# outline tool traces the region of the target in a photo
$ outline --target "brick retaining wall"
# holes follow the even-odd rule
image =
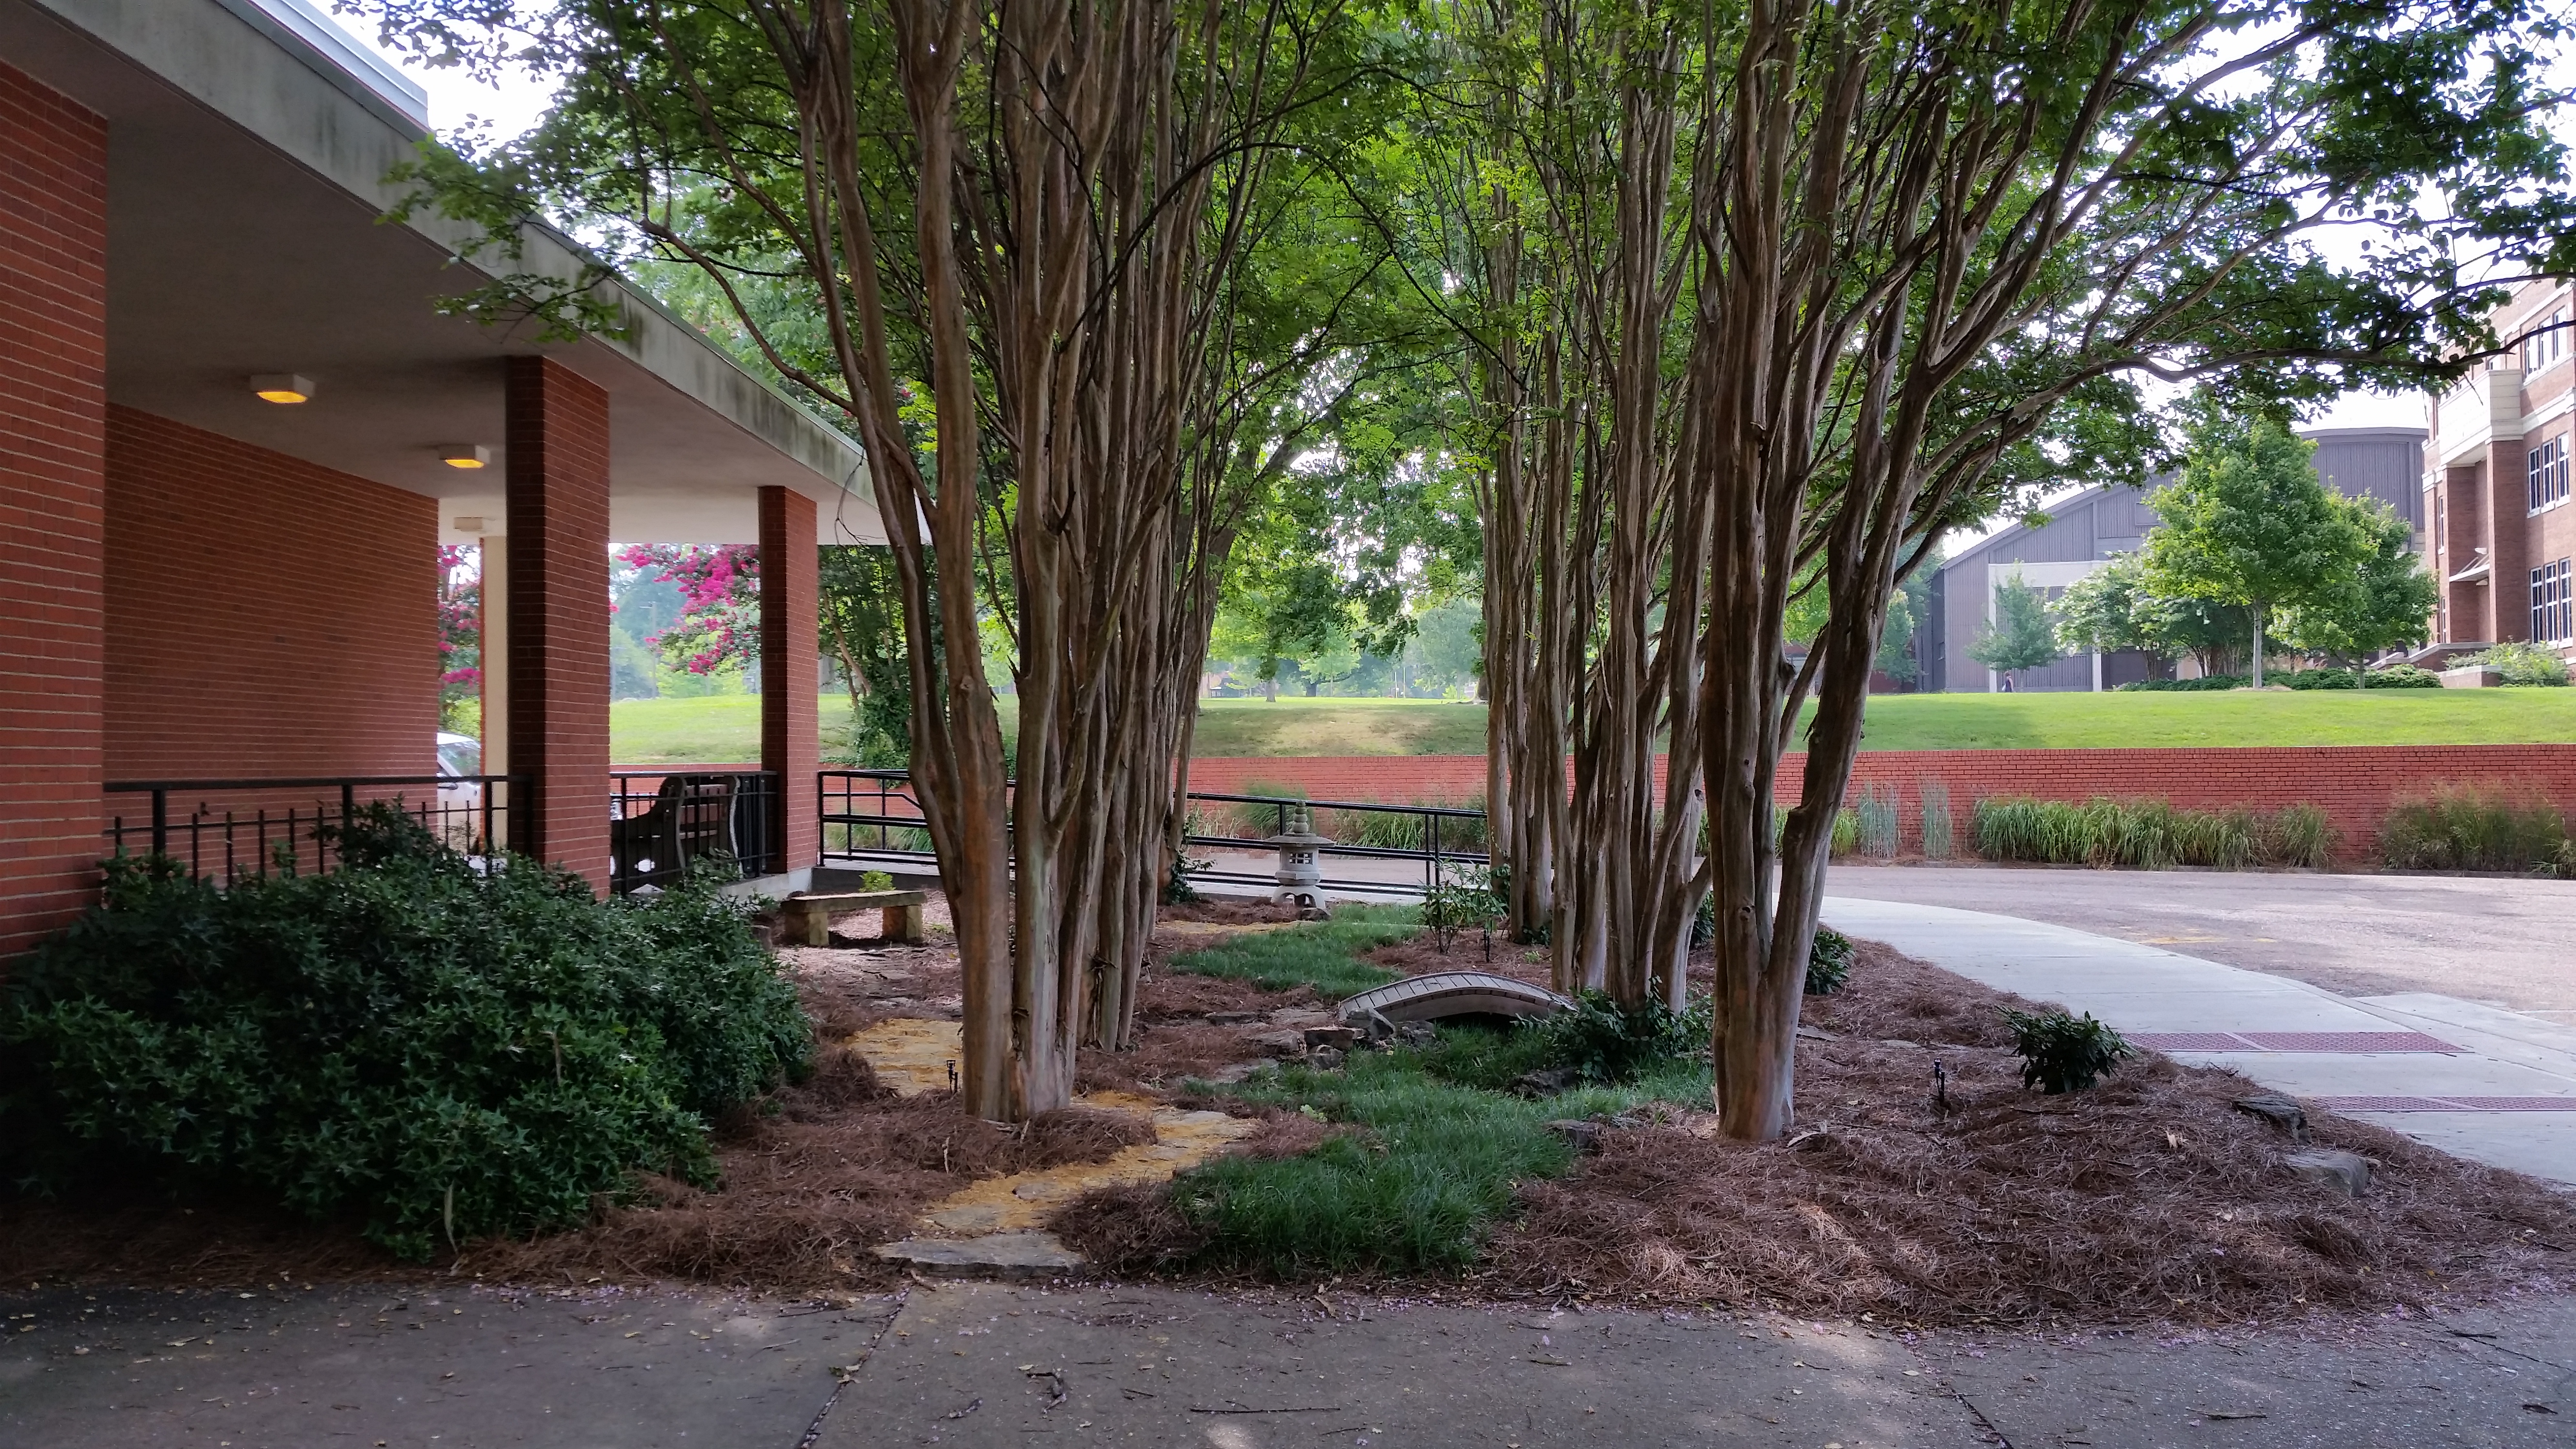
[[[1906,849],[1919,846],[1921,785],[1928,780],[1948,787],[1959,838],[1964,839],[1968,811],[1977,798],[2006,794],[2078,801],[2099,796],[2162,799],[2182,807],[2275,809],[2294,804],[2317,804],[2341,834],[2343,858],[2362,861],[2392,801],[2446,783],[2481,783],[2540,794],[2564,810],[2576,810],[2576,744],[2376,746],[1870,752],[1858,756],[1851,787],[1894,785],[1900,797]],[[1388,802],[1478,802],[1485,787],[1483,756],[1211,757],[1191,762],[1192,790],[1223,793],[1266,793],[1255,786],[1295,786],[1314,798]],[[1799,753],[1784,760],[1781,803],[1796,803],[1805,756]]]

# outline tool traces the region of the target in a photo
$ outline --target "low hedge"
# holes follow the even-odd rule
[[[335,834],[345,867],[324,875],[270,874],[217,889],[159,858],[112,861],[103,903],[15,969],[0,1000],[0,1176],[43,1191],[102,1185],[246,1190],[316,1219],[344,1219],[409,1260],[475,1235],[578,1224],[603,1200],[624,1200],[638,1170],[711,1183],[710,1119],[807,1068],[811,1034],[790,985],[735,903],[698,881],[645,902],[597,901],[581,879],[520,859],[469,862],[392,807],[375,807]]]

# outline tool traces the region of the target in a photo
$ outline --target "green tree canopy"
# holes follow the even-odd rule
[[[2163,525],[2150,534],[2145,549],[2147,583],[2158,594],[2244,607],[2250,611],[2254,680],[2261,684],[2264,630],[2270,610],[2319,604],[2349,586],[2375,547],[2355,512],[2321,483],[2312,461],[2314,447],[2268,417],[2239,428],[2216,424],[2205,430],[2179,481],[2149,496]]]
[[[2047,665],[2063,656],[2049,606],[2039,588],[2026,584],[2018,571],[1995,588],[1993,619],[1966,650],[1971,658],[2000,673],[2010,674]]]

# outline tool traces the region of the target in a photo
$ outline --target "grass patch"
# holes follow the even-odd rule
[[[1225,1158],[1175,1180],[1171,1204],[1203,1240],[1193,1264],[1284,1277],[1345,1271],[1455,1271],[1476,1262],[1496,1221],[1512,1209],[1519,1183],[1563,1176],[1576,1161],[1570,1147],[1544,1124],[1561,1118],[1615,1115],[1657,1100],[1706,1105],[1711,1081],[1706,1062],[1671,1062],[1628,1087],[1581,1089],[1534,1101],[1491,1090],[1546,1061],[1546,1045],[1533,1031],[1450,1026],[1428,1048],[1357,1053],[1336,1073],[1294,1067],[1259,1075],[1227,1091],[1250,1103],[1317,1116],[1353,1129],[1302,1155],[1279,1159]]]
[[[1176,955],[1170,964],[1173,971],[1250,981],[1265,990],[1283,991],[1307,984],[1336,1001],[1397,979],[1397,974],[1353,959],[1360,953],[1409,938],[1421,929],[1418,909],[1408,906],[1346,906],[1337,907],[1331,920],[1303,923],[1278,930],[1240,934],[1206,949]]]
[[[1486,711],[1483,704],[1382,698],[1284,698],[1276,702],[1252,699],[1203,699],[1193,739],[1193,755],[1204,757],[1482,754],[1486,747]]]
[[[760,701],[757,695],[722,695],[687,698],[652,698],[615,701],[610,705],[611,760],[618,765],[696,764],[756,764],[761,758]],[[845,726],[849,712],[846,695],[836,692],[818,697],[818,742]]]

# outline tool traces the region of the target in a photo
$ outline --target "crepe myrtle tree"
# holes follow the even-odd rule
[[[1212,520],[1195,512],[1194,442],[1233,382],[1215,360],[1247,258],[1313,209],[1283,157],[1336,156],[1375,133],[1371,100],[1410,41],[1371,14],[1310,0],[1247,8],[1140,0],[1053,6],[1020,0],[720,0],[365,0],[391,41],[437,63],[553,67],[558,105],[530,136],[471,154],[434,146],[403,171],[408,213],[431,209],[482,229],[473,251],[503,275],[448,308],[546,335],[618,323],[596,281],[609,265],[648,260],[694,268],[731,311],[743,346],[861,441],[888,542],[911,686],[911,770],[955,920],[964,970],[962,1103],[982,1117],[1019,1121],[1070,1101],[1078,1041],[1119,1045],[1130,1025],[1172,747],[1204,653],[1184,572]],[[511,269],[521,225],[533,214],[559,217],[596,244],[597,263],[568,279]],[[1008,766],[983,650],[987,620],[1000,631],[1019,707],[1015,769]],[[1291,335],[1324,336],[1331,310],[1316,305]]]
[[[1702,36],[1720,127],[1692,198],[1702,258],[1697,311],[1710,342],[1690,359],[1700,452],[1687,484],[1709,498],[1714,536],[1700,639],[1702,750],[1715,900],[1716,1106],[1728,1135],[1769,1139],[1789,1126],[1800,987],[1890,590],[1947,527],[2022,485],[2059,477],[2101,427],[2142,412],[2138,377],[2286,399],[2323,397],[2355,381],[2396,388],[2454,375],[2494,342],[2482,318],[2513,278],[2576,262],[2560,149],[2541,126],[2540,51],[2564,31],[2559,10],[2522,3],[2053,2],[1989,12],[1904,3],[1865,9],[1757,0]],[[1784,657],[1781,621],[1793,580],[1819,559],[1829,622],[1802,663]],[[1773,845],[1774,778],[1803,705],[1813,699],[1800,798]],[[2352,225],[2372,228],[2373,247],[2350,265],[2329,260],[2310,238]]]

